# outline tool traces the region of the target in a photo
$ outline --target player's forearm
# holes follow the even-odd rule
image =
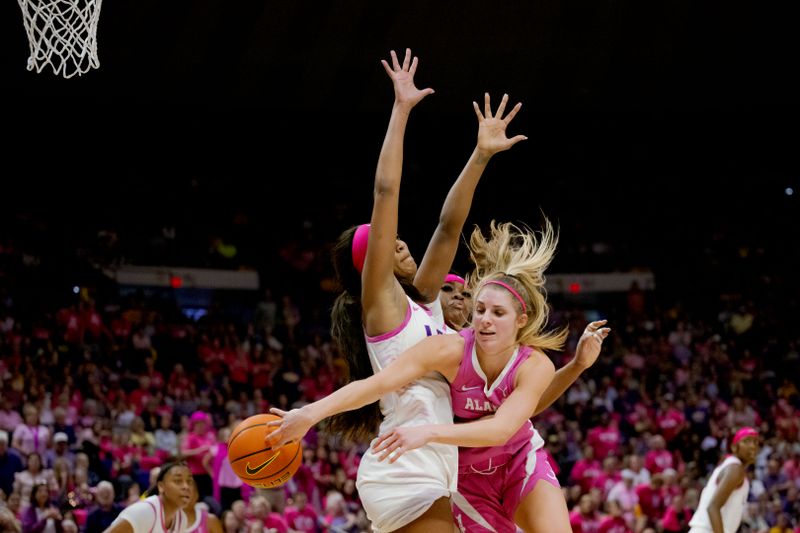
[[[714,533],[724,533],[723,523],[720,509],[710,504],[707,510],[711,526]]]
[[[485,447],[500,446],[504,444],[513,436],[514,432],[509,431],[508,425],[494,417],[472,422],[429,426],[430,436],[429,442],[454,445],[465,447]]]
[[[485,169],[489,158],[479,155],[477,147],[471,155],[466,165],[447,195],[440,214],[439,225],[440,230],[458,235],[461,231],[468,215],[477,185]]]
[[[400,182],[402,173],[404,136],[410,111],[408,107],[396,103],[393,107],[391,117],[380,153],[376,172],[375,185],[375,195],[384,194],[395,194],[399,193]]]
[[[585,369],[576,363],[576,359],[574,359],[562,367],[556,372],[551,383],[542,395],[533,414],[534,417],[539,414],[552,405],[577,379],[583,371]]]
[[[329,417],[343,412],[357,409],[379,400],[384,393],[377,385],[377,380],[373,377],[349,383],[326,397],[303,408],[308,410],[308,414],[314,425]]]

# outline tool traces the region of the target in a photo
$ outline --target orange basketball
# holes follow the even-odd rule
[[[271,451],[264,438],[275,429],[266,426],[268,422],[281,418],[271,414],[260,414],[248,418],[240,423],[232,433],[228,441],[228,457],[233,470],[242,481],[256,488],[274,488],[283,484],[291,478],[298,469],[302,461],[302,448],[300,443],[292,443]]]

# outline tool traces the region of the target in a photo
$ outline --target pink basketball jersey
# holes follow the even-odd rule
[[[464,354],[457,374],[450,386],[455,422],[466,422],[476,420],[494,413],[508,396],[513,392],[516,373],[520,365],[526,361],[532,352],[531,348],[527,346],[518,347],[496,380],[490,384],[480,366],[475,349],[474,329],[466,328],[458,333],[465,339]],[[492,447],[463,447],[459,449],[459,467],[480,463],[497,456],[513,454],[530,441],[535,451],[543,446],[544,442],[528,419],[505,445]]]

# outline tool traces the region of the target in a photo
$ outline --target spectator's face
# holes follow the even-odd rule
[[[37,453],[33,453],[28,456],[28,470],[31,472],[39,472],[41,469],[41,459]]]
[[[114,499],[115,495],[113,486],[104,483],[98,487],[95,495],[97,502],[100,506],[107,507],[113,504]]]
[[[779,474],[780,466],[779,462],[775,459],[770,459],[768,462],[768,470],[769,474],[775,475]]]
[[[38,485],[35,490],[34,498],[33,499],[37,506],[42,507],[46,505],[49,500],[49,491],[47,485]]]
[[[11,511],[15,513],[19,510],[21,502],[21,495],[17,492],[12,492],[8,497],[7,502],[7,506]]]
[[[31,407],[26,409],[24,414],[26,423],[27,425],[32,426],[38,425],[38,410]]]
[[[263,519],[270,513],[269,504],[265,498],[259,496],[252,499],[250,503],[250,509],[253,516],[258,519]]]
[[[298,492],[294,498],[294,503],[298,510],[303,510],[307,504],[307,495],[303,492]]]
[[[591,498],[588,494],[584,494],[581,498],[579,502],[579,509],[582,514],[589,514],[592,512],[594,505]]]
[[[622,511],[619,503],[615,500],[609,500],[607,503],[606,508],[609,515],[613,517],[618,517],[622,515]]]
[[[241,500],[237,500],[232,504],[231,509],[235,516],[238,521],[241,522],[243,521],[245,517],[246,507],[245,502]]]

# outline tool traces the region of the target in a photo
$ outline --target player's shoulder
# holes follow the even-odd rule
[[[540,349],[533,347],[527,347],[530,351],[530,352],[526,360],[520,365],[520,369],[534,369],[538,371],[555,371],[555,366],[551,359]]]

